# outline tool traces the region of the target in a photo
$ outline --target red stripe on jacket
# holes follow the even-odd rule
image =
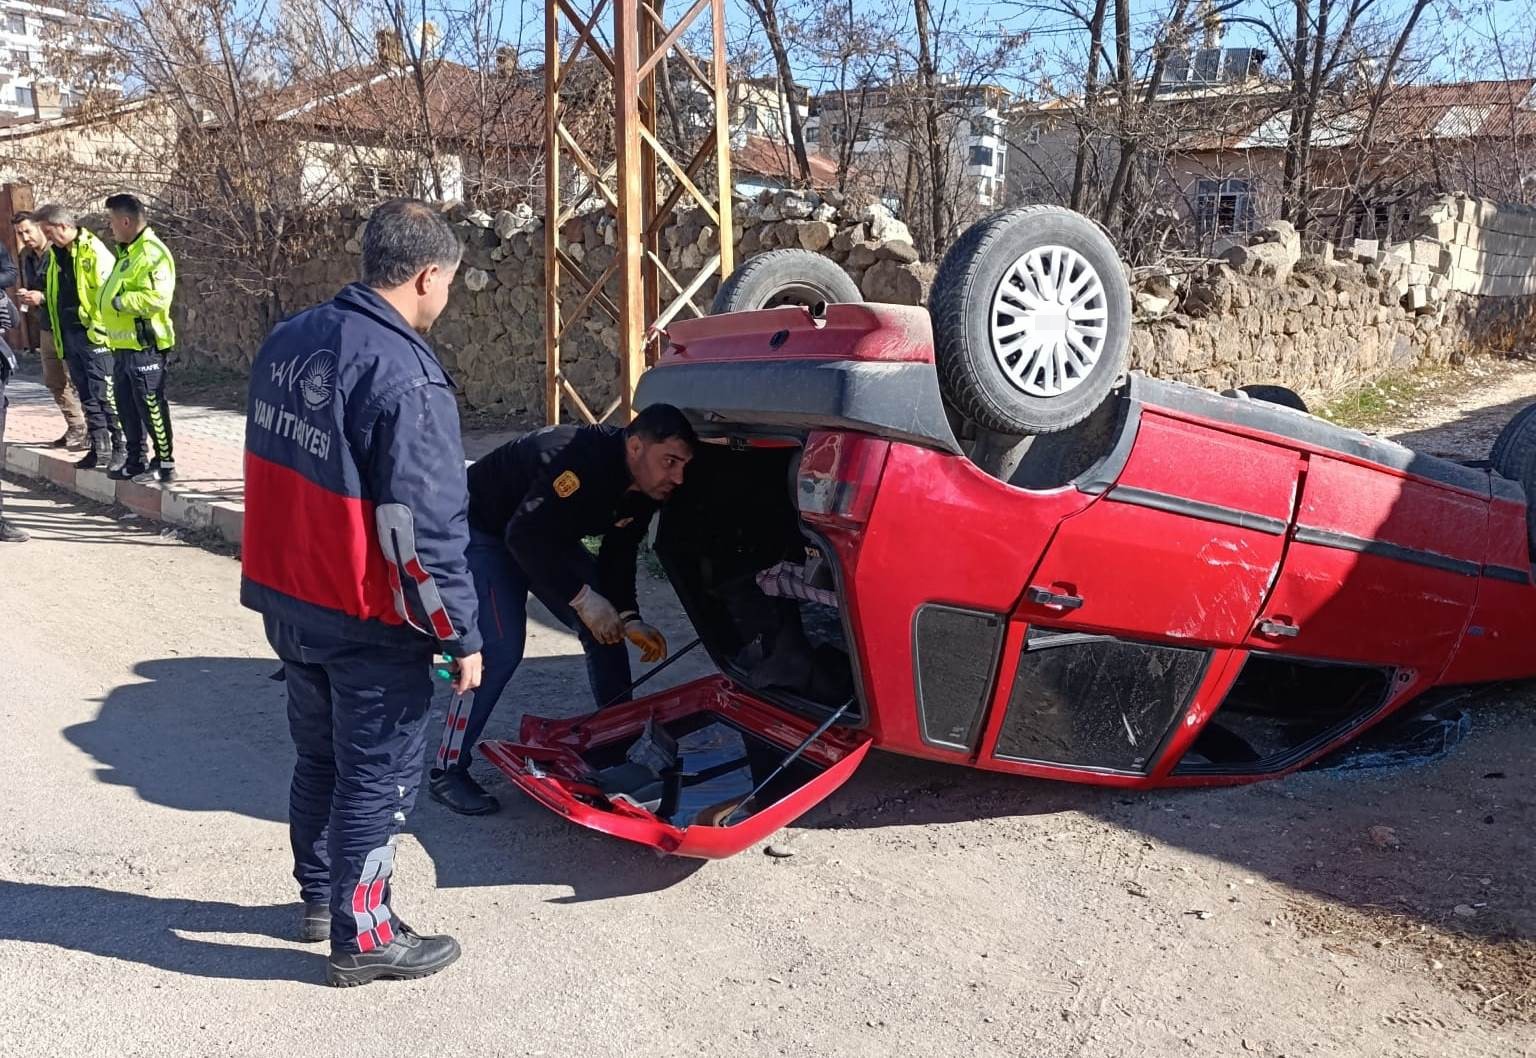
[[[378,544],[373,502],[332,492],[293,470],[248,452],[245,456],[245,517],[242,542],[242,568],[245,576],[256,583],[305,602],[356,617],[396,626],[403,623],[396,610],[385,558]]]

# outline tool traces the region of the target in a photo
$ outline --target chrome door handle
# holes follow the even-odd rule
[[[1258,623],[1258,632],[1262,635],[1277,638],[1296,638],[1299,634],[1299,626],[1290,623],[1282,619],[1272,620],[1265,619]]]

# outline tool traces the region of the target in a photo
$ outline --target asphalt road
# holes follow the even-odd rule
[[[1536,819],[1536,697],[1502,690],[1475,702],[1473,734],[1448,758],[1419,768],[1349,777],[1319,773],[1236,790],[1139,795],[1002,778],[886,757],[872,759],[843,791],[779,839],[796,855],[774,860],[756,850],[708,866],[665,859],[574,828],[482,773],[507,804],[495,818],[461,820],[423,797],[400,856],[398,905],[417,929],[454,931],[466,954],[432,980],[338,991],[323,987],[320,952],[287,940],[296,914],[284,822],[290,752],[274,664],[255,616],[238,608],[236,561],[70,501],[6,482],[9,512],[36,534],[28,546],[0,545],[1,719],[7,766],[0,797],[0,1056],[258,1056],[669,1056],[1490,1055],[1535,1055],[1531,991],[1536,954],[1536,891],[1530,878]],[[520,708],[566,712],[587,694],[574,640],[542,627],[495,726],[507,731]],[[658,582],[650,606],[679,637],[687,635]]]

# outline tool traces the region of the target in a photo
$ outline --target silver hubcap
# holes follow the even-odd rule
[[[1102,355],[1107,332],[1108,308],[1103,282],[1091,264],[1077,252],[1064,246],[1051,245],[1034,248],[1015,261],[1005,274],[994,296],[989,323],[989,338],[993,354],[1008,380],[1024,393],[1038,397],[1053,397],[1071,391],[1085,380]]]

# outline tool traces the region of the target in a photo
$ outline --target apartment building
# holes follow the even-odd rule
[[[846,157],[871,174],[892,165],[881,165],[880,158],[900,169],[908,152],[921,148],[925,134],[916,125],[926,120],[927,109],[915,84],[902,83],[823,92],[810,103],[806,137],[821,151],[833,157]],[[1008,148],[1003,118],[1012,94],[998,85],[941,85],[935,114],[960,180],[973,197],[975,207],[990,208],[1000,200],[1007,172]]]
[[[13,123],[55,118],[72,109],[82,101],[81,93],[75,88],[49,77],[45,69],[47,49],[67,38],[70,26],[78,24],[78,17],[63,8],[15,0],[0,0],[0,123]]]

